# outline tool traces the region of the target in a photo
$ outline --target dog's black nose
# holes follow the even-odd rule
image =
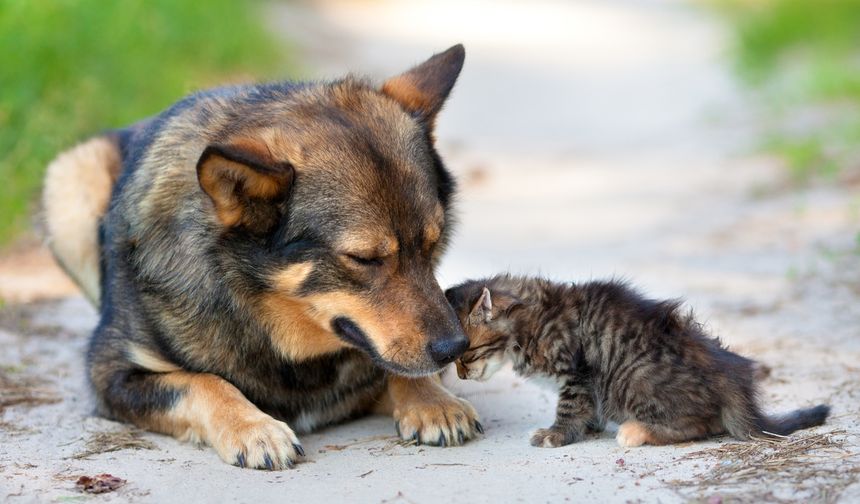
[[[469,346],[469,341],[462,333],[455,336],[431,341],[428,346],[428,352],[435,363],[440,366],[445,365],[453,361],[465,352]]]

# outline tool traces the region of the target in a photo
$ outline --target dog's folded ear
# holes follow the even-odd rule
[[[403,108],[417,116],[432,127],[434,119],[454,85],[463,66],[465,55],[465,49],[460,43],[443,52],[436,54],[423,63],[402,74],[389,79],[382,85],[382,93],[397,101]]]
[[[251,231],[264,232],[268,230],[276,223],[279,216],[286,211],[286,207],[295,176],[295,169],[289,162],[272,160],[265,149],[251,144],[222,145],[218,144],[208,146],[200,156],[197,166],[197,175],[200,186],[213,202],[217,218],[226,228],[243,227]]]

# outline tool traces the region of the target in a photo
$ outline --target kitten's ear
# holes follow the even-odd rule
[[[484,287],[480,296],[473,306],[468,318],[470,325],[477,325],[489,322],[492,320],[493,312],[492,296],[488,288]]]

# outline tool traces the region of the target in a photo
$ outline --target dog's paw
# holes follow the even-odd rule
[[[575,441],[576,436],[569,432],[556,428],[542,428],[535,431],[531,437],[530,441],[531,445],[536,447],[553,448],[570,444]]]
[[[304,451],[295,434],[286,423],[277,420],[265,414],[261,413],[253,418],[234,421],[228,426],[221,429],[210,442],[223,460],[228,463],[245,468],[276,470],[291,468],[304,455]]]
[[[412,402],[407,406],[394,411],[395,424],[399,435],[403,440],[435,446],[458,446],[484,432],[483,428],[478,419],[478,415],[474,408],[466,401],[449,394],[427,401]]]
[[[640,422],[633,420],[629,420],[620,425],[616,437],[617,444],[622,447],[637,447],[650,442],[651,434],[646,425]]]

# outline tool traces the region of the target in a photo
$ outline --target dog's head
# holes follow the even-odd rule
[[[356,79],[294,88],[258,88],[241,120],[233,120],[219,141],[206,148],[197,166],[200,185],[211,201],[213,219],[220,228],[230,274],[238,270],[234,288],[246,289],[278,348],[288,357],[302,360],[347,346],[363,349],[386,369],[405,375],[433,373],[459,356],[469,345],[434,276],[434,269],[447,243],[451,227],[450,207],[454,184],[433,146],[433,122],[461,70],[465,52],[459,44],[377,87]]]

